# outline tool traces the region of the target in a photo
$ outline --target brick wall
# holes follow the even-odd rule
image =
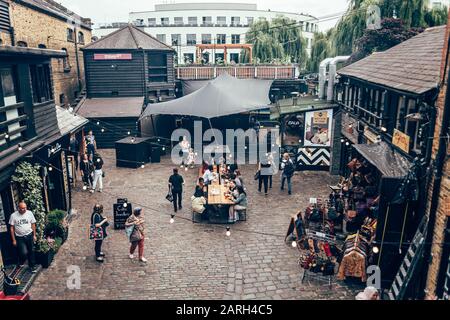
[[[447,220],[450,215],[450,161],[447,156],[447,160],[444,167],[444,173],[441,182],[441,187],[439,197],[439,202],[437,212],[436,221],[433,234],[432,257],[432,261],[429,267],[426,288],[430,295],[434,294],[436,290],[442,254],[442,245],[445,236],[444,232],[447,224]],[[450,64],[450,59],[446,60],[448,45],[448,41],[446,41],[446,46],[443,55],[444,57],[441,69],[442,82],[443,86],[440,92],[437,104],[437,116],[434,136],[432,158],[435,159],[438,151],[443,114],[445,106],[445,96],[448,89],[447,86],[447,80],[446,78]],[[428,210],[429,212],[430,203],[435,190],[433,190],[434,176],[430,184]],[[450,15],[449,17],[446,38],[447,40],[449,38],[450,26]],[[450,154],[450,148],[447,149],[447,154]]]
[[[9,33],[4,32],[0,32],[0,40],[1,40],[0,42],[4,45],[11,45],[11,37]]]
[[[74,27],[69,23],[30,8],[26,7],[12,1],[10,7],[11,23],[14,28],[15,38],[16,43],[20,41],[26,42],[29,47],[37,47],[42,44],[48,49],[60,50],[64,48],[67,50],[69,57],[70,71],[64,70],[64,66],[63,59],[53,59],[52,64],[55,100],[58,105],[60,104],[60,95],[64,94],[65,98],[65,103],[74,103],[76,98],[75,93],[79,91],[75,43],[67,40],[67,27]],[[84,77],[84,71],[83,54],[79,49],[78,51],[80,74],[83,89],[85,84]],[[77,28],[77,34],[79,30],[84,33],[85,44],[89,44],[91,37],[91,30],[84,28]],[[77,48],[81,48],[85,45],[79,44]]]

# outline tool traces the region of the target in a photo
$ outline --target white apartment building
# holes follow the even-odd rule
[[[265,19],[269,21],[279,16],[283,16],[302,24],[303,34],[308,44],[307,51],[310,53],[314,32],[318,31],[317,18],[304,14],[267,10],[258,10],[256,4],[240,3],[174,3],[155,5],[154,11],[134,12],[129,13],[129,22],[141,27],[148,33],[165,43],[172,46],[178,53],[178,64],[197,63],[196,45],[200,44],[223,45],[232,45],[245,44],[245,35],[251,25],[259,19]],[[226,49],[227,57],[223,56],[226,50],[217,48],[205,50],[202,58],[205,63],[221,60],[239,63],[241,48]],[[100,25],[93,30],[93,35],[100,38],[118,29],[112,24],[107,25]]]

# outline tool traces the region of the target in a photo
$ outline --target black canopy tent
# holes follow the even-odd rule
[[[356,152],[365,159],[379,171],[381,178],[379,182],[379,193],[380,197],[376,235],[374,244],[379,250],[372,264],[378,265],[381,271],[382,287],[386,288],[390,286],[397,272],[408,246],[408,243],[417,229],[420,218],[415,215],[418,197],[417,193],[418,187],[418,182],[415,165],[391,146],[384,142],[379,143],[354,145],[353,147]]]

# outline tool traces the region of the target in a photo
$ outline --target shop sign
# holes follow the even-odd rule
[[[48,158],[51,158],[53,154],[55,154],[61,150],[62,149],[62,145],[60,143],[56,143],[55,146],[49,146],[47,150],[48,152]]]
[[[364,131],[364,135],[370,143],[375,143],[379,142],[379,135],[368,127],[369,126],[365,126]]]
[[[94,60],[132,60],[132,54],[94,54]]]
[[[394,129],[394,132],[392,141],[393,145],[394,145],[407,153],[409,153],[410,139],[410,137],[404,133],[396,129]]]
[[[307,112],[305,116],[305,127],[304,146],[330,147],[331,145],[333,112],[333,109],[320,111]]]
[[[313,120],[315,124],[320,125],[318,124],[325,125],[326,125],[328,120],[328,115],[327,111],[321,112],[321,111],[319,112],[314,112],[314,120]]]

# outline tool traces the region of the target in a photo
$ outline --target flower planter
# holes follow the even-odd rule
[[[36,255],[36,259],[37,263],[41,264],[43,268],[48,268],[51,264],[54,258],[55,252],[52,250],[49,251],[45,253],[41,252],[37,252]]]

